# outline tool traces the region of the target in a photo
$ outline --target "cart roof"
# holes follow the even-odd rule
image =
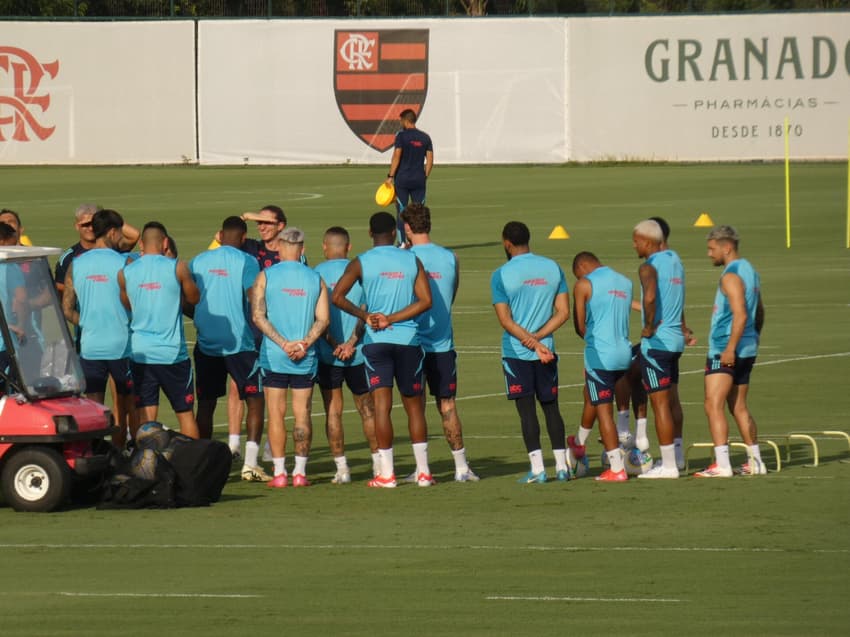
[[[0,246],[0,261],[4,260],[22,258],[32,258],[58,255],[63,251],[59,248],[50,247],[14,246]]]

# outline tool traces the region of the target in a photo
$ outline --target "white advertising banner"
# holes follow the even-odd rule
[[[565,95],[565,21],[561,19],[523,19],[495,20],[469,19],[443,20],[202,21],[199,25],[199,142],[201,163],[388,163],[400,111],[409,107],[421,115],[417,126],[432,136],[436,160],[441,163],[560,162],[566,160]]]
[[[567,114],[569,154],[571,160],[659,160],[680,161],[776,159],[784,157],[784,121],[787,116],[791,158],[846,158],[848,118],[850,114],[850,13],[794,14],[688,17],[594,18],[568,20],[569,70]]]
[[[102,23],[0,22],[0,164],[45,164],[174,163],[196,159],[195,112],[194,25],[191,21],[167,22],[114,22]]]

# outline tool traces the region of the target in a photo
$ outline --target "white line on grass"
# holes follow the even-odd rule
[[[648,553],[658,552],[731,553],[850,553],[850,549],[816,549],[796,547],[787,549],[774,547],[732,547],[620,546],[570,546],[536,545],[517,546],[497,545],[358,544],[215,544],[136,544],[34,543],[0,543],[0,550],[41,549],[55,550],[84,549],[94,550],[99,549],[113,550],[136,549],[212,550],[230,549],[237,550],[314,550],[411,551],[416,550],[506,552],[568,552],[572,553],[587,552],[623,552]]]
[[[494,595],[485,597],[486,600],[495,601],[532,601],[555,602],[603,602],[626,603],[679,603],[686,602],[687,600],[664,598],[643,598],[621,597],[566,597],[544,596],[511,596]]]
[[[264,595],[248,594],[216,594],[194,593],[124,593],[120,592],[102,593],[72,592],[62,591],[57,594],[61,596],[72,597],[120,598],[203,598],[226,599],[252,599],[265,597]]]

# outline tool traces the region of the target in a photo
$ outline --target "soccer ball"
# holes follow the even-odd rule
[[[653,465],[653,459],[649,453],[636,448],[626,449],[620,447],[620,451],[623,456],[624,467],[628,475],[639,475],[649,470]],[[610,465],[606,452],[602,452],[601,461],[603,468],[608,469]]]
[[[157,459],[158,453],[151,449],[145,449],[143,450],[137,450],[132,457],[130,469],[133,477],[151,480],[155,479]]]
[[[648,452],[640,450],[636,448],[633,448],[625,454],[624,463],[627,474],[632,475],[639,475],[647,472],[653,465],[653,458]]]
[[[573,470],[574,478],[583,478],[588,474],[589,470],[589,463],[586,455],[576,460],[576,464]]]

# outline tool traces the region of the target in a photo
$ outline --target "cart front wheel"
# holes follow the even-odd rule
[[[6,461],[0,479],[5,500],[15,511],[36,512],[50,512],[62,506],[69,499],[71,483],[70,471],[63,457],[53,449],[31,447],[19,451]]]

